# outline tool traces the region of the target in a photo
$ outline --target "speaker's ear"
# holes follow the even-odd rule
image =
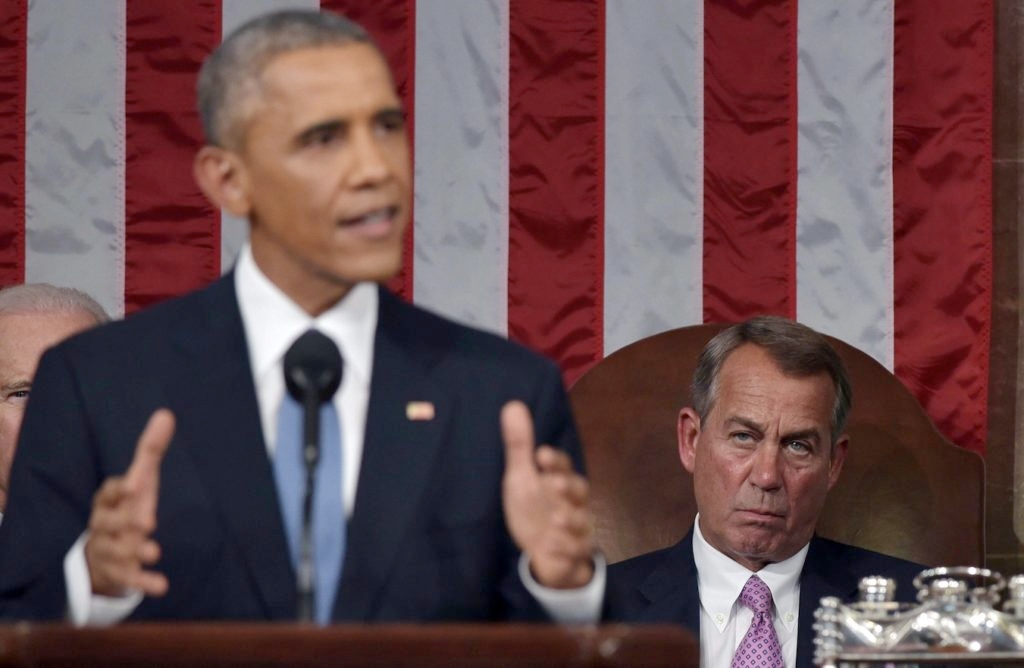
[[[208,145],[203,147],[196,156],[193,167],[195,180],[205,195],[212,203],[238,217],[247,218],[251,208],[247,175],[244,164],[237,154],[222,148]]]

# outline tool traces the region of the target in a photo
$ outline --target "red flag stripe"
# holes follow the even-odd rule
[[[797,0],[775,0],[752,4],[718,0],[705,2],[704,83],[705,144],[704,223],[704,321],[737,321],[761,312],[793,317],[796,313],[795,233],[797,146],[796,70]]]
[[[220,1],[206,0],[187,3],[127,2],[125,201],[125,309],[128,313],[207,284],[219,275],[219,214],[202,196],[193,182],[192,165],[196,147],[202,143],[202,134],[195,106],[195,78],[202,60],[220,40]]]
[[[509,336],[559,360],[570,383],[603,355],[603,320],[601,290],[603,283],[603,249],[604,3],[585,3],[574,0],[512,0],[510,7],[509,156],[510,191],[509,196],[510,226],[508,284]]]
[[[23,282],[25,269],[24,251],[25,235],[23,223],[25,216],[25,131],[27,0],[8,0],[0,5],[0,208],[4,213],[0,226],[0,287]]]
[[[953,441],[983,454],[985,447],[992,279],[991,204],[993,6],[990,1],[934,0],[898,0],[895,7],[894,170],[894,272],[896,374],[911,388],[939,426]]]

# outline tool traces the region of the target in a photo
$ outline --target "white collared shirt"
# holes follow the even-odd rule
[[[352,515],[362,455],[371,379],[379,300],[376,283],[358,283],[343,299],[315,319],[303,311],[261,272],[254,261],[250,247],[246,244],[237,261],[234,277],[237,296],[247,343],[263,433],[269,456],[273,458],[276,446],[278,412],[284,396],[283,358],[288,349],[301,334],[312,328],[328,336],[338,345],[343,361],[342,382],[333,399],[342,431],[343,505],[348,516]]]
[[[693,553],[698,575],[698,586],[700,602],[700,668],[726,668],[730,666],[737,647],[746,633],[753,619],[752,611],[739,602],[739,596],[745,583],[754,573],[711,546],[700,532],[699,514],[694,523]],[[785,667],[793,667],[796,663],[800,585],[799,578],[808,550],[807,544],[798,553],[783,561],[767,565],[756,573],[771,590],[774,603],[773,623],[781,645]]]

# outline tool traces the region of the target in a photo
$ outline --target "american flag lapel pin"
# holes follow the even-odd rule
[[[435,408],[433,403],[428,401],[412,401],[407,403],[406,408],[406,416],[409,421],[427,421],[432,420],[435,416]]]

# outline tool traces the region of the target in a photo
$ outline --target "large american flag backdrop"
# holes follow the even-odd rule
[[[570,383],[601,358],[632,341],[677,326],[770,313],[790,316],[863,349],[899,375],[950,439],[979,453],[985,450],[991,293],[993,7],[987,0],[324,0],[370,28],[389,57],[411,121],[415,170],[414,221],[397,290],[413,301],[525,343],[559,360]],[[322,4],[312,0],[2,0],[0,15],[0,282],[45,281],[85,288],[114,313],[128,313],[205,284],[230,267],[247,228],[210,207],[193,184],[190,161],[202,138],[193,105],[195,74],[202,60],[227,31],[268,8]]]

